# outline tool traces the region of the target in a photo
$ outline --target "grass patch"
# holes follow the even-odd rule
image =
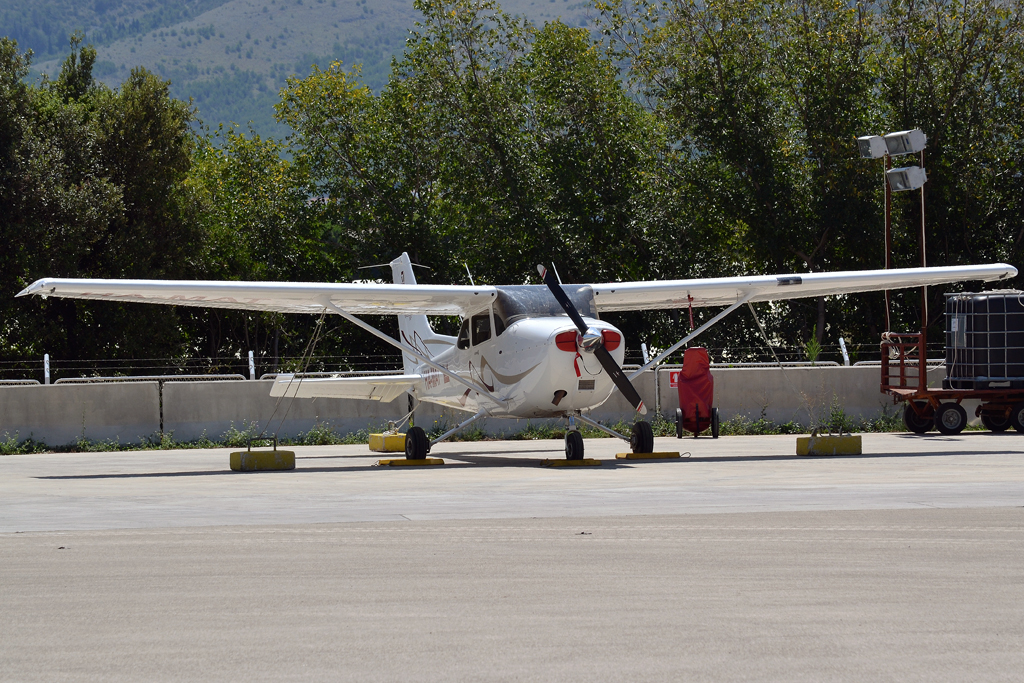
[[[17,455],[44,452],[48,450],[45,444],[37,442],[31,438],[19,441],[19,433],[16,432],[13,436],[5,431],[0,441],[0,456],[9,455]]]

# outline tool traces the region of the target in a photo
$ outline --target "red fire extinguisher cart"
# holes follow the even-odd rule
[[[700,347],[687,348],[684,354],[683,365],[678,377],[678,389],[679,407],[676,411],[676,436],[681,439],[684,430],[691,432],[695,438],[710,427],[713,438],[719,438],[719,422],[718,409],[712,406],[714,381],[710,371],[710,361],[707,349]]]

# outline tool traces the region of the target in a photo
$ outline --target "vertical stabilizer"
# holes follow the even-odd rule
[[[401,341],[415,348],[420,352],[432,358],[454,344],[456,338],[437,334],[432,329],[426,315],[398,315],[398,321]],[[400,256],[391,262],[394,284],[417,284],[409,255],[404,252]],[[421,361],[403,353],[403,362],[405,374],[412,374]]]

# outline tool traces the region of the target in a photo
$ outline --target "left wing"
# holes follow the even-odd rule
[[[984,265],[831,272],[664,281],[593,284],[596,306],[600,312],[657,309],[730,305],[749,295],[751,302],[757,302],[935,285],[974,280],[988,281],[1009,279],[1017,276],[1017,268],[1000,263]]]
[[[315,397],[359,399],[390,402],[421,382],[421,375],[392,375],[357,377],[334,377],[296,378],[290,374],[277,375],[270,394],[273,397],[282,397],[317,398]]]

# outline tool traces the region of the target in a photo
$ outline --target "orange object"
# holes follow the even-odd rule
[[[684,354],[683,366],[678,379],[678,388],[679,406],[682,413],[682,427],[693,433],[699,433],[711,426],[714,382],[710,370],[710,361],[707,349],[700,347],[687,348]]]

